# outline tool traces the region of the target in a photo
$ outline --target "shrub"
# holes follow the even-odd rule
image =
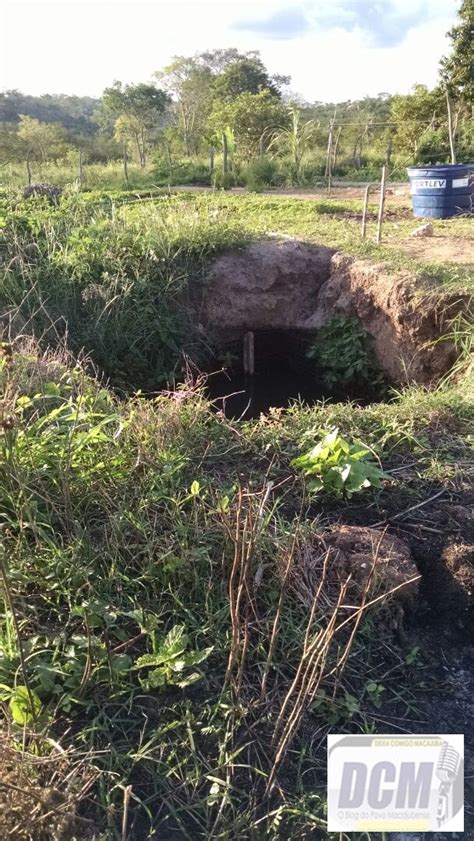
[[[235,177],[232,173],[228,172],[224,174],[221,170],[216,170],[213,176],[212,181],[212,185],[215,189],[219,189],[228,190],[235,186]]]
[[[261,158],[253,161],[249,164],[244,173],[245,184],[248,190],[254,192],[259,192],[265,187],[274,186],[279,183],[278,172],[279,172],[277,163],[269,158]]]
[[[333,316],[320,330],[314,343],[307,353],[308,358],[317,360],[322,369],[325,382],[329,387],[359,385],[363,384],[382,385],[381,375],[374,362],[369,343],[369,336],[356,318],[347,318],[343,316]]]
[[[302,470],[305,476],[310,476],[309,489],[314,493],[324,492],[329,495],[339,497],[344,496],[349,498],[355,493],[369,487],[379,488],[386,475],[383,471],[371,458],[367,459],[371,452],[360,442],[351,444],[340,435],[338,428],[333,428],[324,438],[307,453],[293,460],[292,465]]]

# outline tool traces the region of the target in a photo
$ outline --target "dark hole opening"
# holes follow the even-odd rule
[[[253,419],[273,408],[287,408],[295,399],[311,406],[322,399],[342,400],[350,399],[362,404],[369,402],[375,398],[364,390],[353,386],[331,387],[325,382],[324,373],[314,360],[308,359],[307,353],[313,337],[306,332],[291,330],[254,331],[254,352],[255,372],[252,377],[243,370],[243,333],[230,341],[222,342],[213,362],[209,367],[210,374],[207,384],[207,392],[216,409],[222,411],[229,418]]]

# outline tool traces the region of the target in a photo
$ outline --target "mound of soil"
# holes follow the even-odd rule
[[[417,594],[419,573],[412,559],[409,547],[402,539],[370,528],[345,525],[337,525],[300,547],[292,570],[290,583],[294,592],[307,606],[311,606],[325,567],[329,607],[336,602],[341,585],[350,578],[348,593],[356,602],[369,583],[371,595],[391,594],[391,599],[405,603]]]

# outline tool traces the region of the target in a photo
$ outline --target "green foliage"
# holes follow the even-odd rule
[[[202,678],[202,674],[198,671],[188,671],[189,669],[198,665],[208,658],[212,651],[212,647],[199,651],[187,651],[188,645],[188,639],[184,625],[174,625],[163,641],[152,653],[143,655],[137,659],[134,668],[139,670],[152,668],[146,677],[139,678],[143,689],[150,690],[175,685],[180,688],[184,688],[194,683]]]
[[[21,114],[17,131],[18,147],[18,158],[27,158],[44,162],[64,157],[69,148],[65,131],[62,126],[52,124],[42,123],[38,120]]]
[[[230,103],[243,94],[256,95],[266,90],[274,97],[280,97],[279,87],[272,81],[259,55],[251,56],[240,57],[226,66],[222,73],[217,76],[213,84],[213,90],[215,95],[219,100]]]
[[[37,693],[33,691],[28,687],[19,685],[20,686],[10,687],[4,684],[0,684],[0,701],[8,701],[11,716],[14,723],[21,727],[33,725],[37,719],[42,707],[41,700]]]
[[[169,65],[154,74],[156,79],[173,98],[172,108],[182,138],[185,155],[196,154],[206,133],[208,116],[211,108],[212,100],[212,87],[213,76],[209,67],[202,63],[198,56],[190,57],[176,56]]]
[[[197,215],[193,207],[176,199],[162,198],[157,206],[141,203],[119,209],[108,199],[104,203],[73,198],[56,210],[37,205],[32,213],[19,211],[10,215],[4,238],[7,249],[13,247],[11,256],[25,253],[33,240],[39,256],[34,264],[23,265],[19,255],[6,275],[1,297],[3,306],[18,305],[27,318],[34,298],[48,297],[48,308],[38,308],[34,326],[45,334],[45,341],[57,341],[66,325],[73,348],[78,352],[85,348],[92,352],[95,363],[121,387],[155,389],[180,376],[184,353],[191,354],[197,363],[205,351],[203,337],[193,326],[187,301],[187,294],[199,295],[209,262],[218,253],[249,241],[251,236],[233,217],[217,225],[205,205]],[[21,304],[25,289],[31,287],[30,297]]]
[[[231,172],[223,173],[222,170],[216,170],[213,175],[212,180],[212,186],[216,189],[225,190],[229,190],[236,185],[236,179],[234,173]]]
[[[439,128],[441,124],[446,124],[445,103],[442,93],[439,88],[430,91],[426,86],[419,84],[414,86],[412,94],[394,96],[392,101],[390,117],[395,124],[394,142],[401,150],[405,150],[417,157],[420,143],[427,131]]]
[[[458,13],[458,22],[448,33],[452,46],[451,53],[441,61],[440,73],[442,84],[455,99],[460,99],[471,111],[474,101],[473,47],[474,15],[474,6],[471,0],[462,0]]]
[[[299,110],[295,105],[289,108],[289,125],[281,127],[271,133],[271,138],[270,149],[277,149],[281,152],[289,154],[295,169],[296,176],[298,176],[304,155],[309,148],[313,141],[316,127],[314,120],[309,120],[303,121]]]
[[[115,119],[115,137],[122,142],[132,140],[136,145],[140,165],[145,166],[150,132],[157,127],[158,118],[165,110],[169,102],[168,94],[152,85],[143,83],[123,86],[121,82],[116,81],[113,86],[105,89],[102,98],[102,107],[104,112],[113,115]]]
[[[210,117],[209,123],[212,130],[217,133],[221,133],[226,127],[230,127],[235,137],[236,146],[242,158],[247,159],[258,155],[260,151],[262,142],[272,129],[285,124],[288,118],[288,112],[279,100],[266,89],[256,93],[244,92],[229,101],[217,101]]]
[[[381,376],[374,363],[374,358],[369,345],[368,336],[358,319],[341,316],[334,316],[320,329],[316,340],[307,353],[308,358],[315,359],[321,367],[324,379],[329,387],[368,384],[372,386],[382,383]]]
[[[334,428],[324,436],[322,440],[304,455],[298,457],[292,461],[292,465],[303,471],[305,476],[312,477],[307,486],[312,493],[323,493],[338,497],[343,496],[349,498],[355,493],[370,487],[380,488],[384,479],[388,478],[383,471],[373,460],[371,452],[360,442],[351,444],[339,434],[339,430]]]
[[[248,165],[244,172],[244,177],[245,183],[249,191],[254,192],[258,192],[262,190],[266,187],[276,186],[281,180],[277,163],[271,159],[263,157],[255,160]]]
[[[12,753],[25,762],[25,749],[53,770],[55,783],[71,781],[67,758],[84,771],[72,793],[76,800],[87,782],[83,813],[94,814],[94,831],[108,840],[123,835],[123,790],[132,785],[128,823],[149,835],[157,830],[184,838],[297,837],[325,830],[324,797],[314,795],[314,780],[320,772],[320,757],[305,748],[307,728],[372,726],[371,716],[395,694],[399,708],[416,668],[416,651],[390,653],[390,627],[383,617],[383,634],[370,633],[370,619],[361,623],[348,662],[348,675],[329,676],[341,658],[341,634],[329,650],[323,679],[280,766],[285,792],[275,792],[269,819],[257,807],[274,763],[272,740],[276,720],[302,659],[307,666],[308,641],[327,631],[326,602],[308,628],[308,607],[281,581],[281,559],[314,534],[314,522],[297,516],[308,504],[306,483],[294,482],[288,495],[288,462],[294,453],[314,443],[316,430],[338,425],[346,441],[364,440],[393,465],[418,461],[409,484],[392,485],[402,507],[429,496],[433,482],[426,474],[429,457],[446,458],[449,450],[459,454],[458,481],[470,455],[461,430],[472,429],[472,402],[455,392],[409,390],[397,401],[360,408],[346,403],[293,408],[238,427],[212,412],[201,392],[186,386],[173,395],[119,400],[62,351],[44,354],[32,340],[3,347],[1,369],[3,398],[0,446],[1,532],[12,599],[11,606],[3,583],[0,601],[0,673],[2,709]],[[71,232],[63,213],[74,214],[76,225],[90,223],[89,210],[100,219],[100,207],[112,198],[98,195],[54,207],[19,203],[14,232],[35,231],[41,248],[46,218],[65,236]],[[142,215],[155,227],[149,205],[120,205],[116,195],[114,213],[135,221],[140,236]],[[241,197],[246,213],[259,211],[264,225],[273,211],[270,199]],[[321,495],[317,511],[329,517],[334,506]],[[293,220],[306,210],[294,201],[287,210]],[[226,196],[219,209],[233,215],[233,196]],[[199,213],[213,209],[215,197],[205,197]],[[51,762],[52,742],[61,752],[61,762]],[[268,667],[267,691],[262,693],[262,672]],[[183,217],[188,204],[185,198],[177,204]],[[162,215],[171,209],[167,201],[159,205]]]
[[[323,714],[329,726],[333,727],[337,725],[342,726],[348,722],[352,721],[355,716],[361,712],[361,706],[359,700],[352,694],[346,691],[341,696],[336,699],[327,696],[324,690],[319,692],[311,708],[318,714]]]

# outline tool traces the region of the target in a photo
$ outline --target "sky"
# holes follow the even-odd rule
[[[432,86],[436,83],[439,59],[450,48],[446,33],[455,20],[459,0],[212,0],[113,0],[0,0],[0,89],[16,88],[30,94],[59,93],[97,96],[116,79],[129,83],[151,80],[153,72],[165,66],[174,55],[190,55],[203,50],[233,46],[241,50],[258,50],[271,73],[281,73],[292,77],[290,89],[309,101],[342,101],[380,93],[406,93],[416,82]]]

